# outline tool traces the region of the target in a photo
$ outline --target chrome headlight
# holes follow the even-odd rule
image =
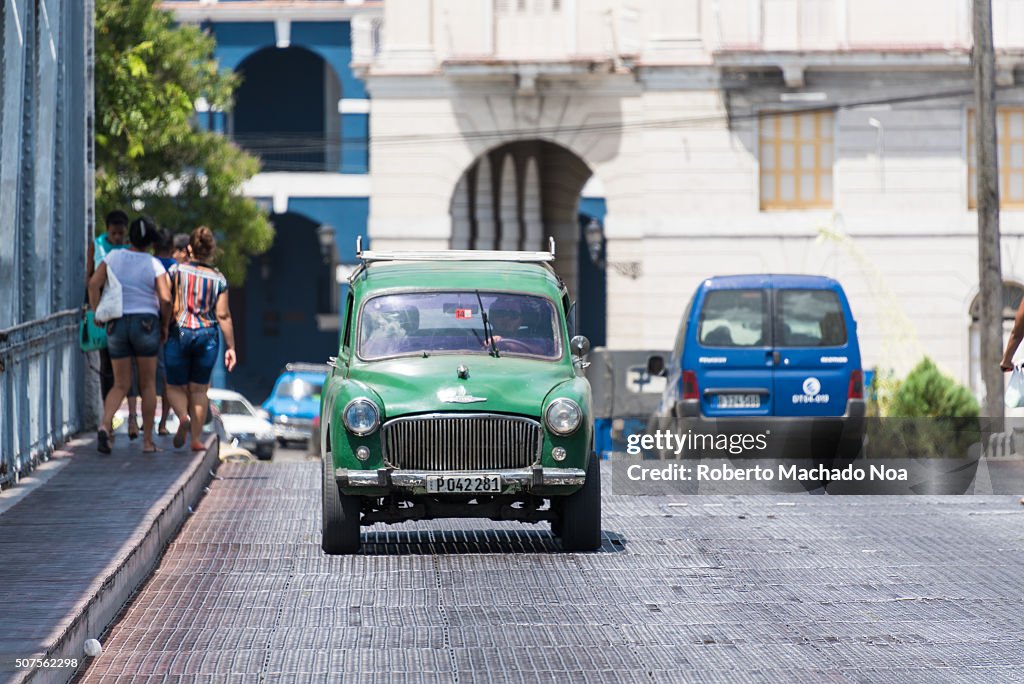
[[[379,427],[380,421],[378,408],[374,402],[366,398],[361,397],[352,400],[345,406],[342,416],[345,427],[352,433],[359,436],[364,436],[372,433]]]
[[[583,414],[578,404],[570,399],[564,398],[558,398],[551,402],[545,412],[545,421],[549,429],[557,435],[566,436],[572,434],[578,428],[582,421]]]

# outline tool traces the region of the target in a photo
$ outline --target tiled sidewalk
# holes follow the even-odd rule
[[[82,664],[84,640],[99,636],[150,570],[200,497],[217,463],[218,437],[209,435],[205,453],[173,449],[169,437],[158,438],[158,454],[142,454],[141,440],[132,443],[120,435],[111,456],[98,454],[94,434],[70,442],[54,454],[52,465],[33,474],[34,478],[46,478],[46,470],[58,469],[47,480],[9,506],[0,498],[0,682],[33,682],[68,681],[74,667],[17,667],[16,659],[76,660]],[[21,495],[17,487],[5,493],[5,499]]]

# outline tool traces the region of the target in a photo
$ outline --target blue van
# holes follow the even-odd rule
[[[855,321],[841,285],[829,277],[803,275],[742,275],[709,277],[699,285],[685,311],[670,358],[651,356],[647,370],[668,379],[658,412],[659,417],[722,419],[733,418],[795,419],[829,417],[863,419],[865,409],[863,376]]]

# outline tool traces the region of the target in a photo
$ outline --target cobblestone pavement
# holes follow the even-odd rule
[[[104,652],[80,678],[85,682],[401,681],[816,682],[1019,682],[1024,664],[1024,510],[1015,497],[615,496],[605,491],[603,550],[589,554],[561,554],[546,527],[484,521],[434,521],[365,529],[362,555],[329,558],[319,551],[319,467],[317,461],[222,466],[211,490],[169,549],[158,569],[105,640]]]

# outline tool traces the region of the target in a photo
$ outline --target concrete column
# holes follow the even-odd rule
[[[382,51],[375,64],[374,70],[416,72],[433,70],[435,64],[433,26],[434,0],[389,0],[385,5],[384,33]]]
[[[644,48],[643,56],[645,61],[660,62],[702,62],[709,61],[701,37],[701,0],[649,0],[644,6],[648,16],[648,24],[650,31],[650,38]]]
[[[531,156],[527,161],[524,175],[523,194],[523,230],[524,236],[523,249],[527,251],[542,250],[548,249],[544,243],[544,226],[542,214],[540,184],[536,158]]]
[[[519,206],[515,162],[513,154],[507,154],[502,164],[499,186],[500,192],[499,202],[500,240],[498,248],[502,250],[517,250],[520,240],[520,232],[518,206]]]
[[[469,190],[469,174],[468,172],[461,177],[454,193],[452,203],[452,226],[451,249],[469,249],[472,232],[472,213],[471,198]]]
[[[495,241],[496,215],[490,161],[486,155],[480,159],[477,170],[477,177],[475,203],[475,215],[477,219],[477,238],[473,248],[486,250],[495,249]]]

